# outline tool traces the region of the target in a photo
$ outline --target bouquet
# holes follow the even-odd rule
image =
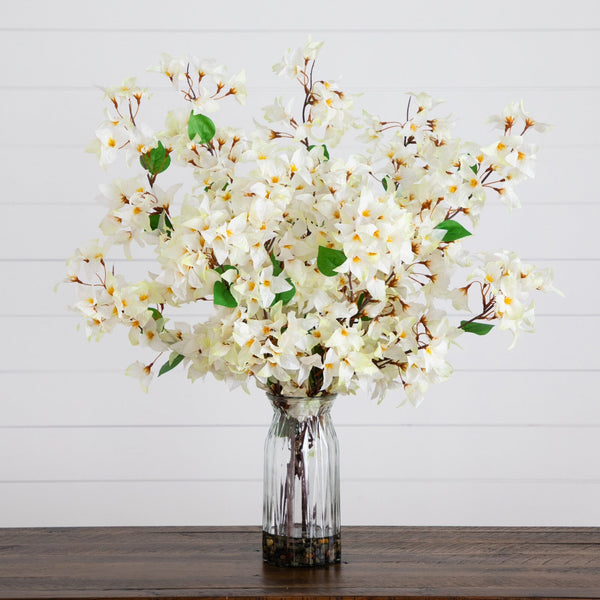
[[[97,339],[120,324],[128,329],[131,344],[146,346],[156,352],[150,362],[136,361],[126,372],[139,378],[145,390],[153,377],[180,368],[193,380],[208,374],[244,386],[251,380],[274,396],[312,397],[335,393],[353,394],[365,388],[379,401],[390,388],[402,387],[406,399],[418,404],[430,383],[446,379],[453,371],[446,354],[461,335],[487,335],[495,325],[515,336],[534,326],[533,290],[553,290],[551,272],[524,263],[510,250],[469,252],[462,243],[476,227],[489,194],[513,208],[519,206],[514,186],[533,175],[536,148],[526,140],[533,131],[543,132],[548,126],[533,119],[518,102],[490,119],[499,135],[484,147],[452,138],[450,119],[432,115],[438,103],[425,93],[409,94],[406,110],[390,121],[356,108],[357,98],[341,89],[337,82],[317,78],[316,58],[322,44],[309,40],[305,46],[289,53],[274,67],[275,73],[299,82],[299,102],[276,99],[249,135],[212,115],[222,101],[245,101],[244,72],[230,77],[224,67],[209,61],[163,55],[158,71],[168,78],[178,95],[178,106],[167,114],[164,129],[157,131],[141,120],[149,92],[131,79],[105,90],[109,108],[91,146],[103,167],[122,158],[134,174],[101,187],[108,210],[100,225],[103,237],[82,246],[68,262],[68,280],[77,286],[76,308],[83,316],[88,337]],[[120,247],[127,257],[150,248],[156,267],[142,280],[128,282],[109,260]],[[198,302],[210,306],[209,317],[197,322],[180,321],[176,316]],[[168,173],[187,184],[160,185]]]

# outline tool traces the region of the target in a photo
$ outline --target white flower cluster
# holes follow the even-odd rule
[[[165,131],[156,133],[139,121],[140,102],[147,93],[130,80],[106,91],[111,107],[92,147],[105,165],[122,153],[139,164],[140,175],[102,188],[109,207],[100,227],[106,239],[81,248],[70,261],[68,280],[77,284],[80,298],[75,307],[84,315],[89,337],[98,337],[120,323],[129,328],[130,341],[169,355],[160,369],[160,375],[182,363],[192,380],[209,373],[244,385],[250,379],[273,394],[290,396],[351,393],[366,387],[379,399],[392,387],[402,386],[408,399],[417,404],[429,384],[448,378],[452,369],[446,358],[450,344],[462,333],[486,334],[496,322],[515,333],[533,326],[532,290],[551,290],[551,274],[523,264],[511,253],[468,254],[459,241],[476,225],[488,192],[494,192],[511,207],[518,204],[513,185],[532,175],[535,148],[523,140],[525,131],[544,128],[515,103],[493,121],[503,132],[493,144],[483,148],[451,138],[449,121],[431,116],[434,101],[425,94],[411,94],[405,121],[383,121],[368,112],[357,118],[353,99],[332,81],[316,80],[313,75],[319,44],[310,40],[305,47],[288,54],[273,70],[298,81],[304,93],[299,110],[279,99],[265,109],[265,121],[249,136],[203,114],[216,108],[218,101],[231,96],[244,101],[243,74],[228,78],[224,67],[191,59],[175,59],[165,55],[159,68],[189,103],[186,109],[168,113]],[[159,272],[138,283],[128,283],[107,264],[106,251],[117,244],[130,256],[134,245],[153,247]],[[155,182],[162,172],[176,166],[193,170],[194,181],[176,214],[173,203],[180,186],[163,191]],[[206,322],[173,325],[168,317],[178,309],[201,301],[215,306]],[[362,153],[342,157],[333,150],[350,128],[361,128]],[[151,364],[135,363],[129,370],[146,386],[157,370],[154,360]],[[463,287],[453,288],[450,279],[466,268]],[[449,316],[448,309],[468,312],[464,320]]]

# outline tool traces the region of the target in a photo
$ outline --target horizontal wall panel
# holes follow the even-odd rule
[[[563,482],[465,481],[403,481],[371,482],[342,480],[341,485],[341,506],[342,526],[362,525],[495,526],[600,526],[600,484],[572,484]],[[243,482],[216,482],[71,483],[0,484],[0,527],[127,526],[259,525],[262,517],[262,485],[261,481]],[[261,537],[257,534],[257,550]]]
[[[500,31],[474,31],[469,34],[439,31],[407,31],[399,35],[395,32],[374,34],[349,32],[315,34],[315,39],[327,42],[320,54],[319,78],[326,72],[328,78],[343,75],[373,82],[386,82],[391,79],[406,82],[422,81],[426,73],[428,85],[503,86],[530,86],[533,74],[536,85],[563,86],[599,85],[593,49],[598,43],[597,31]],[[159,62],[161,52],[215,59],[236,71],[245,68],[250,82],[264,83],[271,75],[271,66],[278,61],[288,48],[304,45],[307,34],[274,30],[265,35],[263,31],[205,32],[200,36],[194,32],[138,32],[107,31],[99,33],[72,31],[49,32],[4,31],[0,40],[0,67],[4,75],[3,86],[115,84],[125,77],[134,74],[142,75],[147,67]],[[36,60],[35,77],[29,69],[18,69],[10,57],[15,55]],[[417,51],[428,46],[438,51]],[[56,69],[57,65],[68,64],[68,68]]]
[[[374,30],[379,33],[383,30],[405,30],[456,29],[462,31],[470,29],[532,29],[577,27],[582,28],[600,27],[600,21],[593,2],[586,0],[576,0],[567,5],[557,0],[530,0],[525,3],[515,0],[505,0],[501,6],[484,11],[477,0],[461,0],[460,5],[452,5],[443,0],[430,0],[426,12],[417,4],[404,3],[392,4],[384,0],[369,2],[369,10],[358,0],[334,0],[327,3],[305,0],[302,5],[302,10],[286,11],[277,0],[263,0],[253,3],[236,3],[234,11],[231,5],[218,3],[191,5],[185,0],[171,0],[168,10],[164,10],[164,4],[156,0],[121,2],[117,0],[104,0],[102,4],[91,7],[74,0],[60,0],[49,4],[41,0],[21,0],[18,4],[1,6],[0,13],[3,30],[18,29],[98,30],[129,29],[137,32],[147,30],[201,31],[220,30],[259,30],[264,34],[276,30],[341,31],[345,29]]]
[[[572,485],[556,482],[550,484],[517,482],[433,482],[413,484],[403,481],[368,484],[362,482],[342,483],[342,522],[349,525],[362,523],[376,525],[457,525],[536,526],[551,525],[562,526],[575,525],[598,526],[600,522],[600,488],[596,484]],[[352,497],[348,506],[348,496]]]
[[[506,331],[494,330],[484,338],[464,333],[458,340],[459,345],[451,348],[447,357],[455,369],[504,369],[517,370],[538,369],[549,370],[558,369],[597,370],[598,366],[597,340],[600,335],[600,317],[541,317],[537,319],[536,333],[523,333],[514,349],[508,350],[513,337]],[[98,342],[87,343],[83,330],[77,331],[75,320],[38,317],[33,317],[28,320],[0,317],[0,326],[6,339],[11,341],[3,360],[0,371],[51,371],[55,369],[63,371],[90,371],[123,370],[135,360],[151,362],[158,354],[150,349],[130,346],[125,328],[121,327],[106,335]]]
[[[600,376],[598,286],[599,253],[594,225],[600,221],[600,199],[594,179],[600,146],[593,132],[600,130],[599,9],[592,0],[507,0],[500,6],[473,0],[432,0],[427,4],[374,0],[367,10],[356,0],[306,1],[301,8],[272,0],[203,4],[172,0],[167,11],[158,0],[109,0],[93,6],[75,0],[0,2],[0,163],[3,175],[0,212],[5,225],[0,240],[0,326],[5,340],[0,365],[0,526],[157,525],[232,525],[260,523],[262,512],[262,446],[272,411],[262,392],[253,388],[251,395],[210,378],[191,384],[181,367],[153,382],[147,395],[123,370],[135,360],[153,361],[155,352],[130,346],[124,328],[96,343],[87,343],[77,315],[66,309],[76,296],[73,286],[52,291],[75,247],[100,234],[97,225],[106,210],[97,204],[98,184],[130,175],[123,165],[112,165],[105,173],[84,150],[104,116],[103,86],[114,85],[133,74],[154,93],[140,119],[159,131],[167,111],[186,104],[159,74],[145,72],[164,52],[214,58],[232,71],[247,70],[248,104],[226,103],[213,117],[217,124],[252,128],[252,118],[262,119],[262,107],[280,96],[295,97],[297,113],[304,95],[296,83],[274,76],[271,67],[289,47],[302,46],[308,33],[325,42],[315,69],[316,79],[339,79],[343,91],[360,94],[355,103],[386,120],[404,119],[408,90],[444,99],[433,116],[453,115],[455,136],[487,145],[495,138],[484,119],[520,99],[533,117],[556,127],[529,140],[539,144],[536,178],[517,189],[525,208],[511,213],[492,196],[474,237],[465,242],[475,250],[511,248],[530,262],[554,268],[556,284],[566,295],[540,294],[536,299],[537,333],[523,336],[510,352],[510,333],[495,330],[485,338],[464,334],[448,356],[456,371],[447,383],[432,385],[421,407],[401,406],[404,394],[396,389],[380,406],[363,395],[337,398],[333,413],[342,449],[342,520],[346,525],[496,525],[600,526]],[[117,260],[116,270],[134,281],[152,269],[148,248],[133,261]],[[172,168],[158,178],[160,186],[189,179],[191,172]],[[208,305],[184,307],[182,320],[204,320]],[[363,150],[355,141],[329,150],[333,159]]]
[[[58,527],[130,525],[135,526],[149,525],[153,523],[163,525],[196,524],[217,525],[258,524],[262,517],[262,481],[244,482],[176,482],[108,483],[0,484],[0,527]]]
[[[574,210],[564,205],[524,205],[521,209],[510,211],[505,205],[491,203],[485,207],[477,229],[466,223],[474,235],[463,242],[472,251],[495,251],[503,248],[512,250],[521,256],[542,259],[560,258],[565,259],[600,259],[600,250],[591,232],[592,224],[600,222],[600,203],[581,205]],[[105,208],[99,205],[75,207],[46,205],[34,207],[17,205],[3,207],[2,214],[6,222],[27,224],[23,227],[8,227],[0,238],[0,259],[68,259],[78,246],[102,235],[98,226],[106,212]],[[135,258],[153,258],[153,247],[142,248],[132,245],[132,253]],[[112,251],[112,257],[123,257],[122,249],[115,247]]]
[[[374,78],[351,83],[345,77],[340,84],[344,91],[360,95],[355,101],[358,117],[364,109],[386,121],[404,120],[408,101],[407,92],[425,92],[445,102],[431,112],[433,117],[453,116],[453,136],[486,145],[494,142],[500,132],[491,129],[486,121],[490,115],[499,114],[510,102],[523,100],[526,109],[534,119],[555,125],[554,129],[542,134],[530,132],[526,138],[540,146],[539,161],[546,161],[545,149],[551,147],[562,150],[564,160],[588,154],[597,146],[597,139],[587,133],[600,125],[600,117],[595,109],[600,101],[599,87],[581,88],[574,90],[570,87],[544,89],[541,84],[523,89],[514,82],[488,89],[480,86],[472,89],[466,81],[456,80],[452,86],[442,86],[437,79],[426,80],[421,78],[383,86]],[[95,131],[105,119],[104,109],[109,105],[102,100],[103,92],[90,84],[90,89],[3,89],[0,96],[1,149],[9,152],[9,164],[30,164],[35,171],[38,162],[55,164],[57,169],[49,180],[62,176],[63,185],[54,201],[64,201],[79,193],[78,201],[85,201],[87,189],[71,185],[79,180],[80,164],[82,174],[90,171],[94,157],[83,152],[95,136]],[[253,118],[263,123],[263,108],[282,96],[289,100],[294,99],[295,113],[299,119],[304,95],[300,86],[273,76],[265,86],[249,85],[247,102],[244,107],[233,101],[221,103],[221,109],[211,116],[217,125],[240,127],[248,133],[254,130]],[[169,111],[187,106],[178,93],[169,89],[156,89],[151,99],[143,102],[138,119],[156,131],[163,130],[166,115]],[[576,98],[578,118],[586,123],[586,128],[573,128],[565,116],[564,108]],[[39,120],[31,118],[41,104],[55,118],[43,122],[44,136],[39,136]],[[363,152],[363,145],[351,144],[359,133],[349,130],[344,139],[345,148],[351,152]],[[40,178],[39,185],[25,189],[27,197],[34,195],[41,201],[49,192]],[[115,74],[107,80],[95,79],[93,85],[119,85],[124,75]],[[338,70],[328,71],[323,67],[321,77],[337,77]],[[76,155],[63,155],[65,145],[81,152]],[[32,158],[30,146],[33,139],[40,151]],[[92,182],[102,181],[102,170],[98,168]],[[345,155],[345,151],[332,147],[332,156]],[[583,175],[584,161],[576,170]],[[151,85],[161,78],[155,73]]]
[[[0,373],[0,427],[68,427],[153,426],[206,427],[240,426],[263,427],[271,422],[272,410],[264,393],[250,384],[250,396],[240,389],[230,390],[227,384],[209,377],[193,384],[177,371],[154,381],[146,395],[136,381],[120,372],[72,372],[58,371],[34,373]],[[430,386],[422,403],[416,408],[408,403],[400,407],[405,397],[401,390],[390,391],[382,403],[378,404],[363,393],[353,396],[339,396],[333,408],[334,425],[358,427],[397,426],[397,435],[403,435],[404,428],[474,426],[502,427],[508,425],[525,428],[544,426],[558,427],[557,435],[562,435],[560,429],[573,426],[600,427],[597,391],[600,387],[600,371],[456,371],[448,381]]]
[[[50,316],[63,318],[69,316],[79,320],[79,313],[70,312],[69,307],[77,301],[77,290],[75,285],[68,283],[58,284],[67,277],[65,261],[60,260],[44,262],[39,260],[25,261],[0,261],[0,274],[9,293],[0,296],[0,316],[17,316],[24,318],[31,316]],[[551,267],[554,272],[554,284],[565,296],[554,293],[537,294],[534,298],[536,314],[567,315],[579,315],[600,314],[598,304],[595,296],[597,283],[592,274],[596,273],[600,267],[600,261],[554,260],[536,260],[535,264],[541,268]],[[116,272],[120,273],[128,281],[136,281],[147,278],[147,272],[156,272],[156,266],[150,261],[130,261],[124,260],[114,263]],[[211,302],[200,301],[183,307],[179,311],[173,310],[169,316],[179,319],[191,318],[195,315],[208,315],[213,311]]]
[[[0,441],[0,481],[145,480],[211,479],[224,480],[261,479],[264,441],[268,427],[266,423],[262,428],[225,427],[215,428],[89,428],[3,429]],[[498,428],[476,427],[431,428],[351,427],[341,425],[336,427],[341,449],[341,478],[366,480],[407,479],[517,479],[594,480],[600,484],[600,443],[597,428]]]

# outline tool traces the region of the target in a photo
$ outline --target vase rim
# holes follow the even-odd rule
[[[295,418],[313,416],[328,413],[336,398],[337,394],[326,394],[312,397],[306,396],[278,396],[267,392],[267,396],[273,408],[284,411]]]
[[[274,402],[287,402],[291,403],[308,402],[315,402],[330,401],[332,402],[336,399],[337,395],[336,393],[328,394],[323,394],[315,396],[298,396],[276,395],[270,392],[266,392],[267,397]]]

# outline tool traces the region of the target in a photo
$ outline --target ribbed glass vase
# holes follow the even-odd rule
[[[274,410],[272,422],[265,443],[263,515],[263,558],[266,563],[277,566],[298,567],[324,566],[341,562],[341,535],[339,485],[339,446],[331,418],[330,409],[335,399],[334,395],[311,398],[280,397],[267,394]]]

